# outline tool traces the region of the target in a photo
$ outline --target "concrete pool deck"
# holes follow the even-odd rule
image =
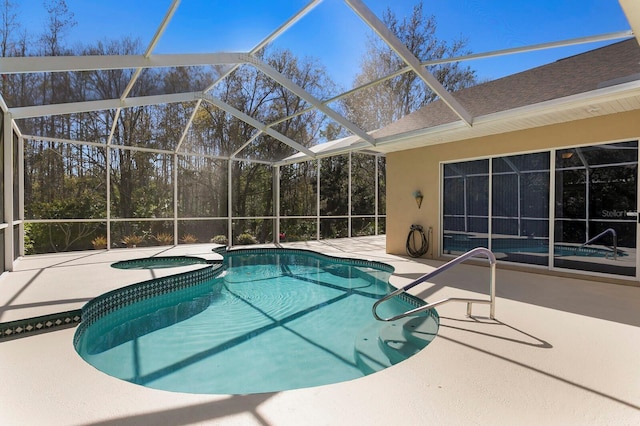
[[[488,320],[488,306],[474,305],[474,318],[465,317],[466,305],[454,302],[437,308],[442,320],[438,336],[426,349],[400,364],[361,379],[326,386],[254,395],[192,395],[148,389],[107,376],[84,362],[71,346],[75,327],[0,341],[1,425],[162,425],[211,424],[232,425],[443,425],[491,424],[626,425],[640,424],[640,287],[513,271],[498,267],[496,321]],[[152,256],[211,254],[212,245],[174,246],[32,256],[18,260],[15,271],[0,275],[0,322],[80,308],[88,300],[114,288],[174,272],[178,269],[120,270],[109,267],[115,261]],[[390,283],[400,287],[443,263],[435,260],[414,259],[386,254],[384,236],[299,243],[285,243],[285,247],[306,248],[333,255],[381,261],[396,267]],[[488,289],[488,267],[463,264],[414,289],[413,293],[430,301],[455,296],[483,297]]]

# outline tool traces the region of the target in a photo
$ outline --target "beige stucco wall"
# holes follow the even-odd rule
[[[592,144],[640,138],[640,111],[628,112],[550,126],[486,137],[430,146],[387,154],[386,235],[387,252],[394,254],[405,254],[406,240],[411,224],[419,224],[427,229],[432,226],[433,232],[429,250],[425,257],[437,257],[439,252],[438,237],[440,230],[439,206],[440,198],[440,162],[474,158],[588,144]],[[412,195],[415,190],[420,190],[424,196],[422,206],[419,210]]]

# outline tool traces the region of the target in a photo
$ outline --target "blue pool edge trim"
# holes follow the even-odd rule
[[[102,317],[131,304],[154,297],[198,285],[205,281],[213,278],[224,269],[222,263],[217,263],[195,270],[152,279],[115,289],[94,298],[87,302],[81,309],[81,322],[74,336],[73,343],[75,347],[78,340],[85,329]]]
[[[14,339],[51,331],[78,326],[82,318],[82,312],[80,308],[73,310],[23,319],[5,322],[0,323],[0,341]]]
[[[333,256],[306,249],[290,248],[239,248],[229,249],[223,246],[212,250],[224,257],[229,256],[234,256],[242,254],[281,254],[285,253],[294,254],[298,253],[300,254],[311,255],[312,257],[328,259],[343,262],[351,266],[372,267],[387,272],[393,273],[396,269],[389,264],[377,261],[354,258]]]
[[[184,261],[188,261],[190,263],[179,264],[175,267],[197,265],[203,265],[217,263],[221,261],[209,260],[196,256],[154,256],[142,258],[124,260],[113,263],[110,265],[112,268],[126,270],[150,267],[150,270],[153,265],[163,265],[163,263],[168,263]],[[166,268],[166,265],[161,267]]]

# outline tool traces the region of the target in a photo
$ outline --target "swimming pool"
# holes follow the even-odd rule
[[[415,354],[435,338],[439,323],[437,313],[432,311],[392,323],[379,323],[372,317],[371,308],[374,302],[393,289],[387,282],[394,268],[381,263],[349,259],[340,259],[301,250],[258,249],[232,251],[225,254],[223,264],[116,290],[91,301],[83,309],[83,321],[75,334],[74,343],[79,354],[95,368],[115,377],[152,388],[193,393],[242,394],[277,391],[346,381],[379,371]],[[407,294],[386,305],[384,314],[394,315],[425,303]]]

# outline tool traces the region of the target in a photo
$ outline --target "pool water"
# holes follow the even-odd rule
[[[408,355],[394,359],[384,358],[385,341],[374,344],[381,334],[389,335],[389,324],[375,321],[371,313],[372,303],[393,289],[388,284],[389,270],[338,262],[334,259],[298,254],[277,254],[231,255],[225,258],[225,267],[217,277],[193,287],[138,302],[103,317],[84,329],[76,341],[76,349],[85,360],[103,372],[131,382],[158,389],[195,393],[238,394],[269,392],[334,383],[354,379],[387,367],[418,351],[434,338],[437,330],[437,313],[424,314],[423,322],[430,322],[427,339]],[[383,316],[399,314],[423,302],[415,300],[394,298],[393,302],[381,306]],[[402,338],[390,337],[386,341],[398,345]]]
[[[182,256],[170,256],[168,257],[154,257],[139,259],[126,260],[117,262],[112,264],[111,267],[118,269],[132,270],[133,269],[153,269],[174,268],[176,267],[210,263],[204,259],[196,257]]]

